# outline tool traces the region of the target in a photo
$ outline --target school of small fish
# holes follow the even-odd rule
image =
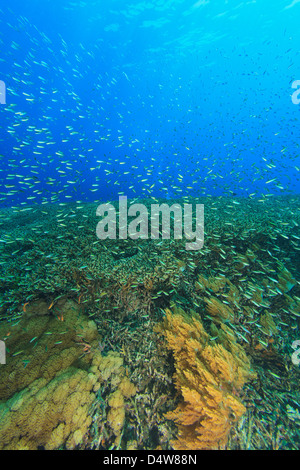
[[[219,25],[219,17],[229,18],[236,29],[239,21],[244,21],[251,6],[221,10],[210,5],[212,17],[209,27],[206,20],[208,2],[198,2],[189,8],[182,1],[161,3],[157,0],[149,4],[124,2],[124,9],[117,13],[113,6],[104,10],[100,19],[95,2],[89,6],[86,2],[65,2],[56,23],[44,24],[44,31],[32,22],[33,14],[17,14],[9,7],[0,8],[1,77],[7,86],[7,105],[1,105],[0,160],[0,204],[6,206],[109,200],[124,194],[130,197],[162,197],[238,195],[249,197],[278,195],[299,191],[298,107],[291,103],[291,84],[296,77],[298,51],[293,50],[290,32],[283,27],[277,42],[265,24],[255,52],[250,42],[251,35],[238,45],[231,41],[230,33]],[[60,21],[77,13],[90,12],[85,34],[75,22],[75,35],[59,30]],[[185,20],[177,31],[176,8],[184,15]],[[279,60],[286,71],[275,84]],[[136,29],[127,23],[136,18],[140,19]],[[283,10],[284,14],[292,13],[293,7]],[[273,23],[279,22],[280,10]],[[149,10],[155,19],[149,21]]]

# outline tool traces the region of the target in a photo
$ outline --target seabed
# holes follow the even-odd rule
[[[178,363],[161,328],[166,309],[196,314],[214,345],[218,340],[211,334],[212,328],[228,327],[248,358],[253,374],[240,388],[232,386],[229,392],[236,395],[245,408],[240,418],[230,417],[225,441],[212,447],[225,449],[294,450],[300,447],[300,341],[300,291],[299,279],[300,249],[300,198],[296,196],[283,197],[241,198],[194,198],[190,203],[205,205],[205,232],[203,249],[196,251],[186,251],[185,240],[97,239],[97,204],[58,204],[2,209],[0,213],[0,338],[6,346],[6,364],[0,364],[0,449],[78,449],[167,450],[179,448],[181,435],[178,425],[168,414],[185,401],[178,386]],[[216,373],[217,387],[226,395],[229,385],[220,384]],[[139,201],[147,206],[153,203],[152,199]],[[165,201],[183,204],[187,200]]]

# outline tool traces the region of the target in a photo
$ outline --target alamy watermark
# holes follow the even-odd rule
[[[300,344],[300,340],[295,340],[292,344],[292,348],[295,350],[291,357],[292,361],[294,365],[300,365]],[[299,347],[297,350],[298,345]]]
[[[102,217],[102,220],[98,222],[96,230],[97,237],[102,240],[107,239],[127,239],[128,237],[134,240],[139,239],[160,239],[171,239],[171,227],[173,224],[173,235],[174,239],[179,240],[184,236],[187,241],[185,246],[187,250],[199,250],[203,247],[204,241],[204,204],[196,204],[195,218],[193,220],[193,204],[183,204],[183,209],[180,204],[176,203],[170,206],[166,203],[150,205],[150,214],[146,205],[137,203],[132,204],[128,207],[126,196],[119,196],[118,226],[118,235],[117,232],[117,213],[113,204],[105,203],[98,206],[96,215]],[[130,221],[129,218],[135,218]]]
[[[4,81],[0,80],[0,104],[6,104],[6,86]]]
[[[292,88],[297,90],[292,94],[291,98],[293,103],[293,104],[297,105],[300,104],[300,80],[295,80],[292,84]]]
[[[0,364],[6,364],[6,351],[5,342],[0,340]]]

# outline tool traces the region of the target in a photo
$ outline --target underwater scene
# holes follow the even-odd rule
[[[135,464],[137,460],[119,461],[117,455],[137,455],[139,451],[156,452],[148,464],[173,463],[162,459],[165,454],[176,455],[175,464],[196,463],[190,457],[203,450],[298,450],[300,446],[300,101],[300,0],[89,0],[17,0],[0,4],[0,450],[98,450],[112,453],[110,463]]]

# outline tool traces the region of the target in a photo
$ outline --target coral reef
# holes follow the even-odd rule
[[[32,315],[33,308],[27,312],[27,308],[22,318],[16,322],[1,325],[0,338],[5,340],[7,353],[7,365],[1,372],[0,393],[0,401],[9,398],[16,392],[26,387],[36,379],[43,377],[49,381],[59,372],[70,366],[82,355],[80,368],[88,368],[88,355],[84,354],[85,344],[92,344],[98,337],[96,324],[85,316],[81,315],[77,304],[71,300],[61,300],[54,308],[45,310],[44,314]]]
[[[80,313],[78,306],[72,301],[61,301],[59,307],[59,316],[52,315],[49,309],[37,316],[33,316],[34,308],[32,307],[17,324],[1,326],[0,337],[6,339],[8,354],[7,364],[3,369],[0,386],[0,449],[56,449],[62,447],[73,449],[81,443],[92,422],[90,409],[102,382],[111,380],[113,385],[118,385],[119,402],[112,396],[109,403],[112,410],[118,410],[118,416],[110,414],[110,422],[116,435],[119,437],[125,418],[124,397],[132,396],[135,392],[135,387],[124,374],[123,359],[114,352],[103,357],[97,348],[99,337],[95,323]]]
[[[0,423],[11,438],[9,445],[1,434],[0,445],[24,448],[40,448],[121,449],[169,449],[171,441],[176,447],[174,422],[163,417],[170,410],[175,410],[180,396],[185,412],[184,384],[208,402],[207,390],[196,369],[205,364],[208,379],[214,378],[212,402],[217,406],[211,412],[215,420],[223,409],[228,413],[226,394],[241,399],[248,408],[237,424],[231,427],[226,447],[232,449],[299,449],[299,424],[287,410],[291,407],[299,414],[299,367],[294,346],[299,339],[300,313],[299,254],[300,228],[299,198],[220,198],[180,199],[178,203],[205,203],[205,243],[202,250],[186,252],[183,240],[99,240],[91,228],[97,225],[96,209],[98,204],[48,204],[23,208],[11,208],[0,212],[0,339],[6,343],[7,364],[0,366]],[[164,338],[154,333],[154,325],[161,320],[161,311],[179,305],[186,313],[192,308],[200,312],[205,331],[210,333],[207,343],[218,356],[227,375],[224,349],[231,354],[242,370],[246,361],[241,344],[255,366],[257,378],[240,387],[247,378],[232,372],[234,381],[230,385],[212,370],[213,363],[197,352],[194,370],[190,359],[185,368],[195,374],[196,386],[182,374],[176,390],[172,379],[174,368]],[[212,426],[207,416],[192,426],[203,430],[201,423]],[[52,398],[60,396],[67,414],[56,412],[61,404]],[[82,416],[76,425],[70,419],[73,410]],[[220,406],[216,404],[215,390],[222,390]],[[41,421],[42,409],[49,415],[49,423]],[[230,412],[226,432],[236,420]],[[203,350],[201,341],[197,339],[195,349]],[[27,419],[37,432],[33,438]],[[184,320],[188,325],[192,318],[190,313]],[[197,400],[193,400],[193,410],[197,410]],[[178,421],[179,431],[185,426]]]
[[[98,359],[91,369],[94,372],[100,371],[101,379],[101,383],[109,384],[109,388],[110,392],[107,399],[109,408],[107,415],[107,422],[115,438],[114,442],[114,446],[119,447],[121,441],[123,428],[125,421],[125,408],[126,400],[135,395],[136,391],[136,387],[129,379],[126,375],[125,367],[123,366],[124,360],[117,352],[111,351],[105,356],[98,356]]]
[[[15,394],[8,400],[0,405],[0,418],[1,426],[0,435],[1,449],[18,450],[34,450],[40,448],[48,450],[57,449],[64,445],[69,449],[73,449],[81,442],[91,423],[91,418],[88,414],[89,408],[95,397],[93,387],[98,379],[96,375],[75,367],[70,367],[64,371],[58,374],[49,382],[44,378],[37,379],[26,388]]]
[[[175,362],[175,384],[183,399],[175,410],[167,413],[166,417],[173,420],[178,426],[178,439],[171,442],[175,450],[212,449],[223,448],[226,444],[231,427],[245,413],[245,408],[237,395],[247,380],[256,376],[251,370],[250,363],[243,349],[236,341],[233,332],[222,323],[220,332],[214,324],[214,333],[218,332],[223,344],[216,343],[205,330],[198,315],[192,310],[188,316],[181,308],[173,307],[173,313],[168,308],[163,322],[156,330],[165,336],[168,346],[172,350]]]

